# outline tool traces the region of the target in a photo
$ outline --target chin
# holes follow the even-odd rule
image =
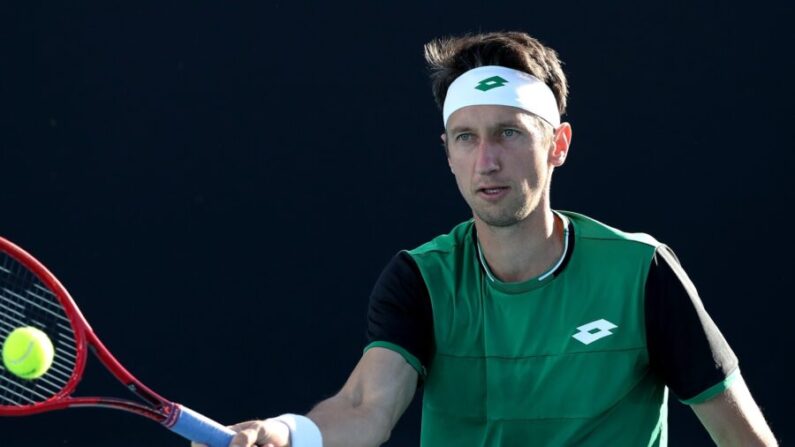
[[[482,222],[487,225],[493,227],[509,227],[518,224],[522,220],[515,215],[489,215],[485,213],[476,213],[477,218]]]

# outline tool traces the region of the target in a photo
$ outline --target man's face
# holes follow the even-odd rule
[[[568,144],[561,154],[555,150],[557,136],[553,136],[553,128],[539,122],[537,118],[521,109],[505,106],[478,105],[465,107],[453,113],[448,120],[447,131],[442,137],[447,144],[448,162],[455,176],[459,190],[477,218],[490,226],[507,227],[522,221],[530,215],[548,195],[548,186],[553,168],[563,163]]]

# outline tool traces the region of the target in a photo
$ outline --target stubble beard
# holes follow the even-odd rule
[[[506,203],[501,203],[487,204],[480,206],[472,207],[474,213],[482,222],[489,226],[499,228],[506,228],[517,224],[525,219],[531,213],[534,208],[532,200],[522,201],[521,198],[506,198]]]

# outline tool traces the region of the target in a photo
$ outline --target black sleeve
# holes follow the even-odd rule
[[[646,284],[645,313],[647,341],[651,367],[680,400],[686,401],[695,397],[722,381],[738,367],[738,360],[721,333],[706,311],[694,286],[669,247],[661,246],[657,250],[651,264]]]
[[[407,252],[401,251],[389,262],[376,283],[370,297],[367,334],[369,343],[378,341],[392,343],[404,349],[419,360],[422,365],[427,368],[433,354],[433,325],[431,304],[427,287],[415,262]]]

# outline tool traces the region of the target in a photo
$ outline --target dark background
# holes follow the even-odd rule
[[[130,370],[153,389],[226,423],[306,410],[339,388],[362,352],[368,292],[386,262],[397,250],[416,246],[469,217],[440,150],[441,116],[432,101],[422,57],[422,43],[441,35],[508,29],[525,30],[559,51],[571,84],[569,119],[575,132],[568,164],[556,172],[552,207],[579,211],[628,231],[647,231],[674,248],[699,289],[707,307],[740,358],[743,374],[780,440],[795,440],[788,416],[793,393],[785,359],[792,353],[791,224],[793,149],[791,133],[793,14],[791,3],[752,2],[736,6],[710,1],[688,6],[626,1],[612,2],[504,2],[460,1],[453,3],[258,3],[208,2],[117,5],[59,2],[0,7],[2,58],[0,65],[0,234],[31,250],[65,283],[100,337]],[[84,409],[0,421],[0,446],[107,446],[184,445],[175,435],[142,418],[123,413]],[[690,409],[671,399],[671,446],[711,444]],[[418,398],[394,431],[391,446],[416,446],[419,432]],[[82,393],[122,391],[97,368],[89,370]]]

